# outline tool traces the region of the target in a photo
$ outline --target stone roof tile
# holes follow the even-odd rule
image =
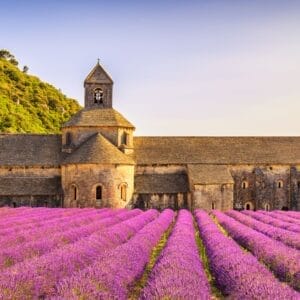
[[[226,165],[214,165],[194,164],[189,164],[188,167],[188,173],[189,181],[193,184],[221,184],[234,183],[233,179]]]
[[[175,173],[171,174],[141,174],[135,175],[135,193],[149,193],[153,194],[158,193],[184,193],[188,191],[188,180],[186,174],[178,174]]]
[[[61,135],[41,134],[0,134],[0,166],[59,166],[60,164],[62,154],[61,149]]]
[[[140,165],[155,164],[228,164],[300,164],[300,137],[134,137],[134,149],[136,163]]]
[[[74,152],[70,154],[64,159],[63,164],[99,164],[97,163],[104,164],[124,164],[133,165],[134,161],[130,157],[126,155],[122,152],[104,137],[99,133],[93,135],[86,141],[77,148]]]
[[[115,110],[111,108],[97,108],[91,107],[93,108],[86,108],[81,110],[77,113],[67,122],[62,126],[65,127],[79,126],[90,127],[117,127],[134,128],[134,126],[127,120],[121,114]]]

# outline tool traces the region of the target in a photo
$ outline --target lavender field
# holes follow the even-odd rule
[[[300,212],[228,211],[224,213],[216,210],[209,213],[197,209],[193,214],[185,209],[175,212],[169,209],[159,212],[155,210],[142,211],[138,209],[131,210],[121,209],[89,209],[35,208],[22,207],[18,208],[0,208],[0,299],[159,299],[300,299]]]

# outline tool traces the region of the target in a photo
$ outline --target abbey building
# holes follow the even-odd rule
[[[119,207],[162,208],[217,209],[224,210],[233,208],[240,209],[285,209],[300,210],[300,137],[134,137],[135,127],[123,116],[113,108],[113,80],[98,63],[84,81],[85,95],[85,107],[63,125],[61,135],[23,134],[0,134],[0,205],[19,206],[24,205],[57,207]]]

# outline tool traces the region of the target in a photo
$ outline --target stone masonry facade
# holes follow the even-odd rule
[[[0,206],[22,206],[77,207],[152,208],[163,209],[169,207],[175,209],[186,208],[192,210],[197,208],[225,210],[229,209],[272,210],[278,209],[291,210],[300,210],[300,137],[134,137],[134,126],[113,108],[113,80],[98,62],[84,81],[85,95],[85,107],[63,125],[62,134],[54,135],[24,134],[0,134]]]

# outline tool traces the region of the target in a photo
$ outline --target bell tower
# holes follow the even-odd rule
[[[96,65],[89,74],[86,78],[84,82],[85,94],[85,108],[91,108],[89,107],[98,108],[112,108],[112,94],[113,82],[110,76],[106,72],[100,64],[99,59]]]

